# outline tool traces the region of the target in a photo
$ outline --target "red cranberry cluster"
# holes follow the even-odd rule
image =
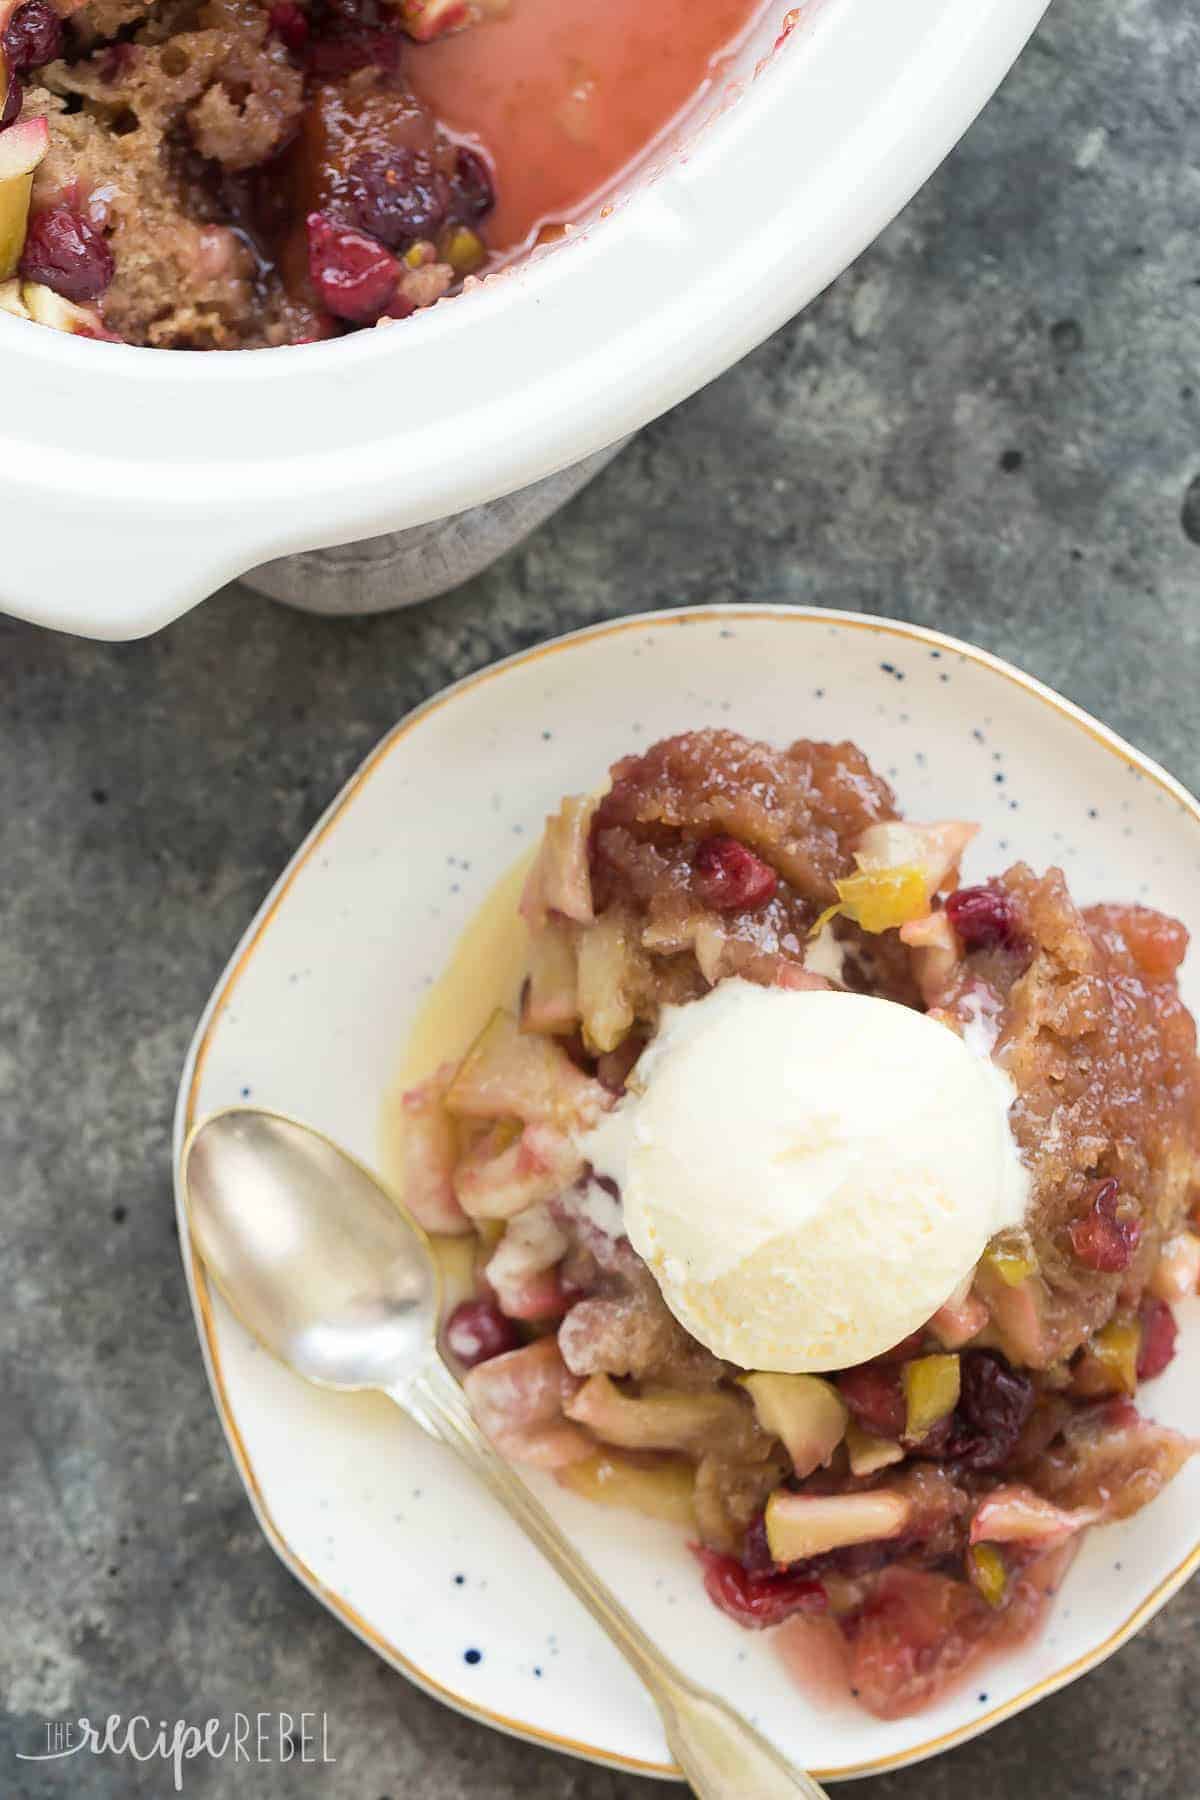
[[[23,279],[46,286],[70,302],[94,301],[108,286],[114,273],[113,257],[105,236],[80,212],[62,205],[34,213],[30,218],[18,270]],[[26,0],[12,12],[0,42],[7,79],[0,111],[0,130],[14,124],[22,112],[24,90],[20,77],[62,56],[64,44],[63,22],[48,0]]]
[[[718,911],[751,910],[767,904],[777,891],[778,879],[774,869],[734,837],[721,834],[702,840],[695,851],[693,885],[698,897],[704,905]]]
[[[45,285],[66,299],[79,303],[95,300],[107,288],[114,274],[114,259],[106,238],[79,212],[61,205],[31,215],[19,266],[21,278]]]
[[[1121,1217],[1118,1211],[1119,1185],[1115,1179],[1107,1179],[1097,1186],[1087,1213],[1069,1223],[1067,1231],[1075,1256],[1087,1267],[1102,1273],[1122,1273],[1128,1268],[1141,1240],[1142,1228],[1137,1217]]]
[[[365,150],[348,167],[339,185],[335,212],[312,212],[307,220],[310,277],[323,305],[336,317],[357,324],[371,324],[385,316],[404,317],[413,307],[396,289],[401,271],[396,256],[418,241],[433,239],[448,223],[477,223],[496,203],[490,174],[481,156],[466,147],[458,148],[453,174],[447,175],[427,154],[405,147]]]
[[[994,882],[978,886],[961,888],[949,896],[945,903],[945,912],[967,951],[1016,947],[1019,937],[1018,921],[1012,900],[1002,887]]]

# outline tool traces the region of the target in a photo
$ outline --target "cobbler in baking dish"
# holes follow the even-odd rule
[[[161,348],[240,349],[309,342],[411,318],[536,243],[565,232],[713,82],[762,7],[763,0],[661,0],[651,14],[632,0],[597,8],[582,0],[0,0],[0,312],[80,335]]]
[[[474,1245],[474,1292],[451,1310],[443,1330],[478,1417],[503,1451],[584,1495],[679,1523],[715,1606],[749,1629],[820,1620],[862,1705],[887,1718],[928,1705],[986,1649],[1017,1643],[1035,1627],[1083,1532],[1145,1506],[1196,1447],[1144,1414],[1140,1395],[1176,1354],[1174,1306],[1200,1284],[1200,1082],[1195,1025],[1176,988],[1188,937],[1176,921],[1141,905],[1076,906],[1061,871],[1014,865],[983,884],[963,885],[959,862],[975,828],[966,821],[905,822],[889,787],[854,745],[798,742],[785,749],[709,729],[674,737],[616,763],[603,796],[567,799],[548,823],[520,903],[529,934],[526,975],[513,1011],[499,1011],[463,1056],[432,1071],[402,1098],[404,1197],[427,1229]]]

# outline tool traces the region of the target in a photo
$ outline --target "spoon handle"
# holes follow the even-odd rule
[[[440,1359],[426,1364],[410,1384],[388,1391],[397,1404],[436,1439],[457,1452],[545,1556],[639,1674],[659,1707],[670,1748],[699,1800],[825,1800],[825,1791],[808,1775],[789,1764],[759,1732],[721,1700],[688,1680],[659,1650],[610,1591],[588,1567],[510,1465],[493,1447],[475,1422],[461,1388]]]

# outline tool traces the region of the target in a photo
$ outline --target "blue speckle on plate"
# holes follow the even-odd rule
[[[465,1582],[465,1576],[461,1573],[456,1573],[453,1578],[454,1584],[457,1586],[462,1586]]]
[[[252,1090],[249,1085],[244,1085],[240,1091],[241,1099],[247,1099],[250,1097]]]
[[[541,1679],[543,1672],[541,1667],[535,1665],[532,1672],[535,1678]]]
[[[464,1651],[463,1656],[464,1662],[471,1666],[478,1665],[482,1660],[482,1652],[476,1648],[469,1648]]]
[[[983,1704],[987,1702],[989,1697],[986,1692],[981,1692],[978,1696],[979,1703]]]

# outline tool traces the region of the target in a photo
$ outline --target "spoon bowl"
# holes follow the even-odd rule
[[[361,1164],[316,1131],[286,1117],[252,1108],[234,1108],[213,1115],[198,1126],[185,1147],[183,1170],[193,1242],[230,1306],[270,1351],[310,1381],[339,1390],[396,1387],[432,1353],[439,1307],[438,1269],[424,1232]]]

